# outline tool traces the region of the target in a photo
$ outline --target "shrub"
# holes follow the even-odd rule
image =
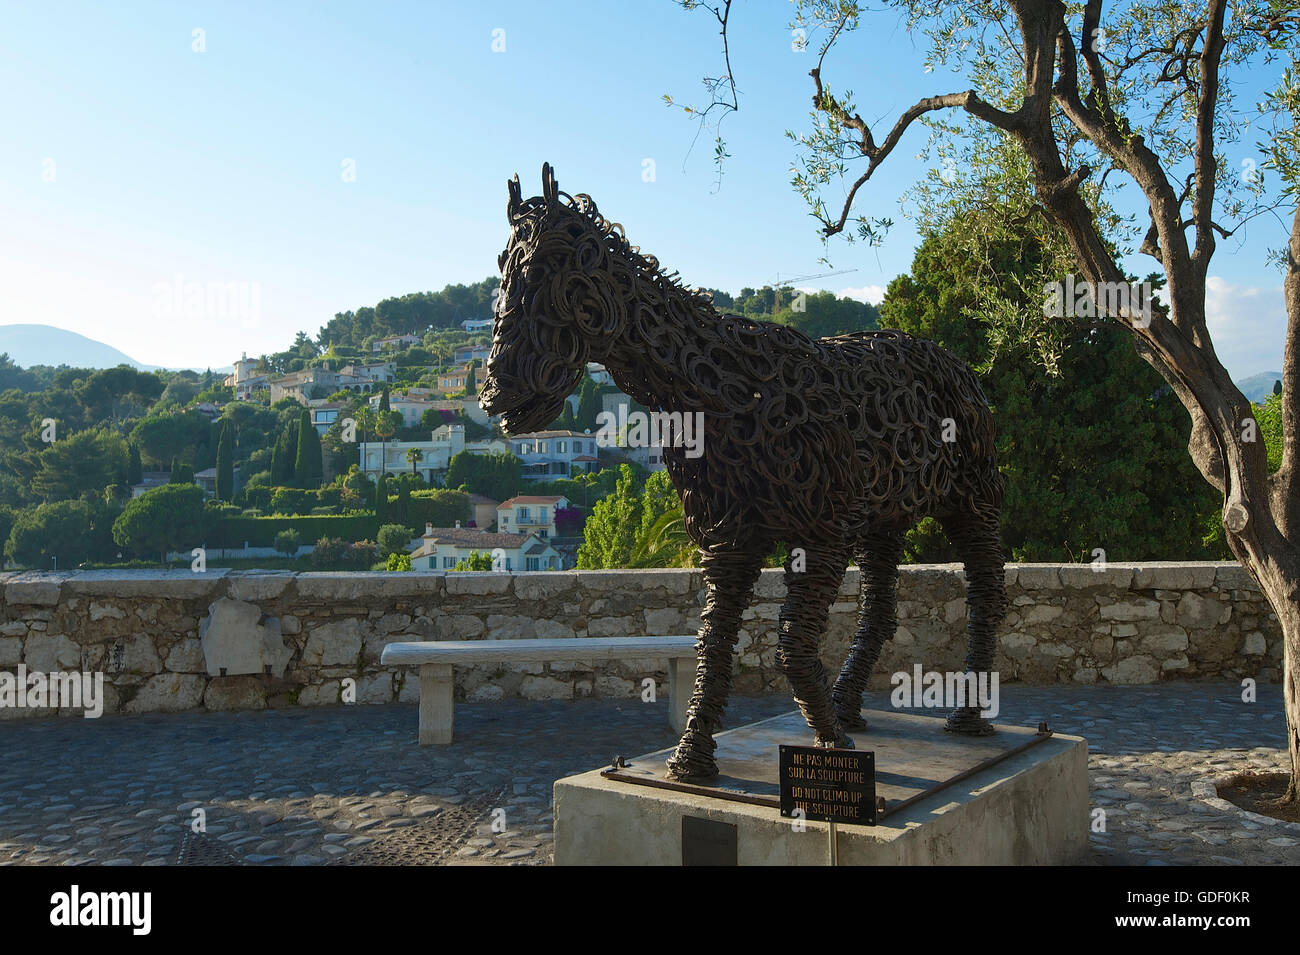
[[[346,561],[349,566],[359,568],[371,567],[380,557],[378,545],[374,541],[363,540],[354,542],[348,549]]]
[[[411,558],[409,554],[390,553],[385,569],[388,571],[412,571]]]
[[[274,545],[276,550],[289,556],[295,555],[301,544],[301,536],[295,528],[289,528],[275,534]]]
[[[386,524],[379,528],[376,538],[381,556],[400,553],[405,554],[410,546],[411,534],[410,528],[397,524]]]
[[[316,541],[311,557],[311,564],[322,567],[334,565],[342,561],[347,552],[349,544],[341,538],[331,538],[323,537]]]

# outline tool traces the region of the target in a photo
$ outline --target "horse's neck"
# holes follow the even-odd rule
[[[671,299],[678,307],[657,309],[649,327],[633,329],[630,324],[637,313],[634,300],[627,303],[628,326],[620,340],[613,343],[604,363],[614,381],[623,392],[651,410],[710,411],[717,397],[704,394],[687,364],[702,358],[707,361],[710,347],[721,341],[717,327],[720,317],[715,311],[702,305],[686,290],[671,285],[666,289],[657,289],[659,296]],[[639,278],[638,283],[649,280]]]

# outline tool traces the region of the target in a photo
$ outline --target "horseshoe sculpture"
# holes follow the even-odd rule
[[[481,404],[513,433],[540,430],[555,420],[590,360],[602,363],[622,390],[652,411],[703,414],[703,455],[688,458],[681,447],[664,447],[665,464],[683,502],[686,531],[699,549],[707,594],[699,637],[697,674],[686,730],[668,766],[677,779],[704,779],[717,774],[713,739],[729,695],[737,632],[765,557],[779,542],[804,553],[803,570],[786,563],[787,598],[780,614],[777,661],[819,746],[852,747],[846,729],[863,729],[862,694],[882,649],[896,629],[896,593],[903,534],[925,515],[939,519],[966,567],[968,616],[968,673],[987,673],[993,662],[996,629],[1006,613],[1003,555],[998,538],[1004,484],[995,463],[994,424],[977,379],[966,365],[936,344],[887,329],[813,340],[794,328],[718,313],[707,293],[684,286],[626,240],[622,227],[603,218],[590,196],[561,193],[549,164],[543,167],[543,195],[523,200],[517,176],[508,183],[510,241],[498,260],[502,278]],[[859,622],[847,659],[832,687],[817,652],[846,566],[852,558],[862,570]],[[946,728],[969,735],[993,732],[975,706],[953,711]]]

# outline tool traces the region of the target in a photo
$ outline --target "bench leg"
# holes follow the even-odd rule
[[[697,662],[695,656],[669,659],[668,664],[669,716],[671,728],[680,735],[686,729],[687,713],[695,682]]]
[[[424,664],[419,668],[420,686],[419,715],[419,745],[451,744],[453,731],[453,697],[454,687],[452,664]]]

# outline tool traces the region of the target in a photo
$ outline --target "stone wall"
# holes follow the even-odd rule
[[[699,570],[583,571],[527,573],[337,573],[141,571],[0,574],[0,670],[103,672],[109,712],[252,709],[338,703],[344,686],[355,687],[356,702],[415,701],[418,683],[413,672],[378,665],[383,646],[394,641],[691,634],[698,628],[702,596]],[[1003,683],[1148,683],[1172,679],[1281,679],[1281,636],[1277,620],[1245,571],[1234,563],[1149,563],[1138,565],[1007,565],[1012,610],[1000,633],[997,666]],[[961,670],[964,654],[964,580],[958,564],[904,567],[900,580],[898,633],[885,652],[872,687],[889,687],[889,674],[920,663],[928,670]],[[456,669],[457,698],[486,702],[511,695],[537,699],[635,696],[646,676],[665,682],[663,661],[633,660],[595,664],[567,663],[465,667]],[[740,636],[736,683],[739,692],[789,692],[774,663],[779,605],[785,594],[780,570],[764,571]],[[854,629],[858,572],[851,568],[833,611],[823,659],[835,673]],[[49,711],[0,707],[0,718],[47,715]]]

